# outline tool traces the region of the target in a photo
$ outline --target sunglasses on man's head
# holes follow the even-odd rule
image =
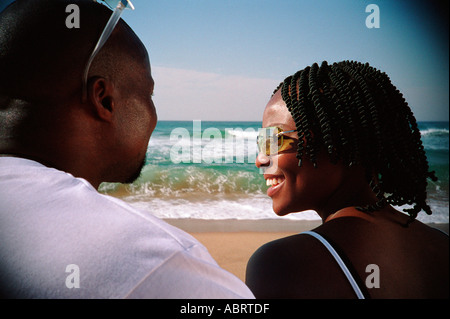
[[[105,0],[101,1],[93,0],[96,2],[100,2],[104,3],[109,7],[114,10],[103,31],[94,49],[89,58],[84,70],[82,82],[83,86],[83,100],[85,100],[87,96],[87,84],[89,69],[92,62],[95,57],[100,50],[103,46],[111,34],[114,28],[118,22],[122,13],[124,9],[129,9],[134,10],[133,4],[128,0]]]
[[[85,66],[82,79],[82,96],[83,102],[87,97],[87,83],[90,66],[93,60],[110,36],[114,28],[118,22],[122,13],[124,9],[130,9],[134,10],[134,7],[130,0],[92,0],[95,2],[104,3],[113,10],[113,12],[104,29]],[[0,12],[1,12],[16,0],[1,0],[0,8]]]
[[[289,133],[297,131],[295,130],[284,131],[278,127],[267,127],[259,129],[259,134],[257,138],[258,151],[268,156],[270,155],[274,155],[280,152],[291,150],[295,146],[293,145],[297,140],[297,139],[285,136],[284,134]]]

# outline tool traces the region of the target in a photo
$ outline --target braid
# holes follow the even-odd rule
[[[326,151],[332,162],[342,161],[347,166],[362,164],[366,169],[366,177],[368,183],[378,198],[378,202],[358,209],[368,212],[380,209],[387,204],[396,205],[412,205],[411,209],[404,209],[413,221],[421,210],[431,215],[431,210],[426,201],[427,177],[436,180],[434,172],[429,172],[429,167],[415,117],[403,96],[391,82],[388,75],[368,65],[352,61],[345,61],[329,65],[325,60],[320,67],[316,63],[285,79],[274,92],[281,90],[281,95],[293,117],[297,128],[299,140],[297,154],[300,166],[305,157],[317,167],[317,155],[320,150]]]
[[[306,68],[304,72],[301,75],[299,82],[299,94],[298,107],[301,112],[299,117],[296,122],[297,127],[302,127],[301,133],[299,136],[299,141],[304,135],[304,139],[302,138],[302,150],[306,143],[306,146],[305,152],[310,154],[314,153],[313,148],[314,144],[313,137],[309,128],[314,125],[314,121],[311,117],[313,113],[311,110],[310,103],[308,99],[306,94],[308,85],[307,80],[309,73],[309,68]],[[299,166],[301,166],[301,162],[302,158],[301,154],[297,153],[297,157],[299,160]],[[310,159],[315,165],[314,155],[311,155]],[[303,144],[303,139],[305,142]]]

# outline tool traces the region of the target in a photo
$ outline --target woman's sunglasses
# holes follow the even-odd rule
[[[257,138],[258,151],[268,156],[270,155],[274,155],[280,152],[287,151],[294,147],[294,142],[298,141],[297,139],[285,136],[283,135],[287,133],[295,132],[296,130],[283,131],[280,127],[267,127],[259,129],[259,134]]]

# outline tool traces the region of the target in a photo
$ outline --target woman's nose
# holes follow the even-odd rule
[[[260,152],[259,152],[255,161],[255,163],[256,167],[261,168],[262,166],[266,166],[270,165],[270,158],[266,155]]]

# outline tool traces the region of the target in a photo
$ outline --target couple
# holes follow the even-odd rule
[[[256,165],[265,170],[264,176],[271,186],[268,191],[273,200],[273,209],[279,215],[310,209],[315,209],[324,222],[316,230],[268,243],[257,250],[248,263],[246,284],[219,267],[202,245],[189,235],[148,214],[140,212],[117,199],[99,194],[96,189],[101,182],[131,182],[138,177],[144,163],[148,141],[158,119],[152,100],[154,84],[146,48],[122,19],[115,26],[109,9],[90,1],[69,1],[80,6],[81,29],[69,29],[64,26],[66,0],[17,1],[0,14],[0,254],[0,293],[7,298],[350,298],[409,298],[448,297],[448,236],[413,219],[421,210],[431,213],[426,201],[426,178],[435,178],[428,168],[414,117],[406,103],[385,74],[367,65],[354,62],[313,65],[287,78],[274,92],[263,113],[263,130],[258,138],[259,152]],[[376,265],[382,274],[380,287],[369,291],[364,284],[367,265]],[[408,216],[389,205],[413,204]],[[93,50],[99,39],[108,40],[100,50]],[[102,30],[114,28],[109,37]]]

